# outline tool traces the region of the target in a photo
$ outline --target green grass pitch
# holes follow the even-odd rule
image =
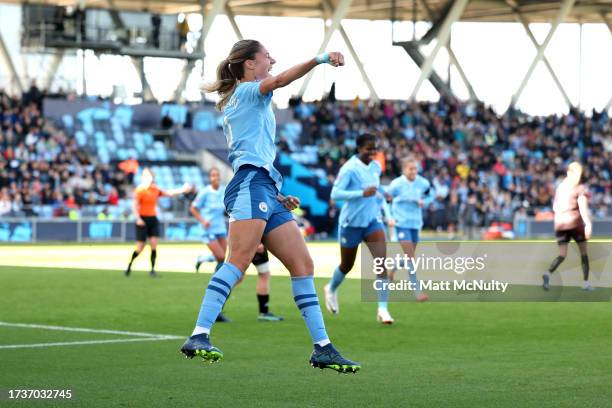
[[[225,310],[233,322],[214,326],[212,340],[226,354],[223,363],[211,364],[183,358],[178,351],[183,339],[88,344],[8,349],[1,346],[37,343],[74,342],[125,339],[125,335],[51,330],[0,325],[0,384],[0,388],[73,389],[73,401],[0,401],[0,406],[171,407],[596,407],[612,407],[612,305],[608,303],[397,303],[389,305],[397,324],[385,327],[375,322],[375,304],[360,302],[359,280],[347,280],[340,291],[341,315],[331,316],[324,310],[327,328],[336,346],[349,358],[362,362],[363,370],[355,375],[341,375],[329,370],[312,369],[307,362],[312,346],[305,326],[292,299],[289,278],[276,276],[272,278],[271,310],[286,317],[280,324],[256,321],[255,277],[250,276],[234,291]],[[138,271],[127,280],[120,271],[11,267],[0,267],[0,321],[186,336],[191,332],[209,274],[163,273],[162,279],[152,279]],[[320,300],[325,279],[316,280]]]

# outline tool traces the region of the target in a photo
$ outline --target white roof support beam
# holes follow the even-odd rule
[[[0,61],[6,68],[9,77],[10,83],[12,83],[14,87],[19,94],[23,93],[23,86],[20,79],[18,74],[14,63],[4,41],[2,34],[0,32]]]
[[[375,102],[380,100],[380,99],[371,81],[366,72],[363,64],[355,50],[350,39],[340,23],[338,29],[346,45],[360,72],[362,77],[368,88],[370,92],[370,98]],[[322,3],[326,14],[332,14],[333,9],[330,0],[323,0]]]
[[[434,48],[423,64],[420,75],[414,87],[409,100],[414,100],[423,82],[429,78],[433,70],[433,65],[439,51],[442,47],[447,45],[450,37],[451,28],[453,23],[459,20],[469,0],[459,0],[455,1],[441,27],[436,39],[436,44]]]
[[[333,12],[331,21],[331,25],[327,29],[323,40],[317,53],[320,54],[324,52],[328,45],[334,32],[340,27],[342,19],[345,17],[352,2],[352,0],[340,0]],[[306,76],[298,93],[298,96],[302,97],[304,94],[311,80],[315,70],[311,70]]]
[[[511,0],[506,0],[506,2],[510,7],[513,11],[516,17],[518,22],[522,24],[528,37],[536,49],[537,50],[540,46],[532,32],[529,26],[529,22],[525,17],[523,13],[522,14],[518,8],[518,4]],[[557,76],[548,59],[546,55],[542,55],[542,60],[545,64],[550,74],[556,85],[560,91],[565,101],[569,107],[572,107],[573,105],[565,90]]]
[[[604,22],[608,28],[610,32],[610,33],[612,37],[612,24],[605,14],[602,14],[602,18]],[[607,111],[612,108],[612,95],[606,106],[604,110]]]
[[[576,0],[563,0],[560,8],[553,21],[550,29],[543,43],[537,47],[537,53],[527,71],[515,94],[513,95],[510,106],[514,107],[517,103],[524,89],[532,75],[538,63],[542,60],[544,53],[559,25],[570,12]]]

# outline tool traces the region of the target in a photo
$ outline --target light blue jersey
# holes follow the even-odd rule
[[[338,175],[331,192],[331,199],[338,201],[344,201],[339,218],[339,224],[341,228],[350,227],[358,227],[363,228],[368,227],[373,220],[381,219],[381,212],[382,200],[378,196],[381,192],[369,197],[364,197],[363,192],[367,187],[374,186],[380,188],[381,165],[373,159],[367,166],[355,155],[348,160],[341,168]]]
[[[282,183],[282,176],[273,166],[276,154],[275,137],[276,122],[271,103],[273,92],[262,95],[259,88],[260,81],[240,82],[223,110],[223,127],[229,150],[229,158],[235,174],[242,165],[249,164],[266,169],[280,192]]]
[[[203,232],[206,234],[221,234],[226,233],[225,210],[224,202],[225,186],[220,186],[218,190],[213,189],[211,185],[208,185],[199,192],[191,205],[199,210],[203,219],[209,222],[210,226]]]
[[[414,181],[410,181],[403,175],[393,180],[388,187],[387,191],[392,197],[391,213],[396,222],[396,228],[422,229],[423,225],[422,209],[418,204],[419,199],[424,202],[426,208],[433,199],[430,188],[430,182],[424,177],[417,175]]]

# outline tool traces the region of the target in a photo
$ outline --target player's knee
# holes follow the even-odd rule
[[[352,261],[342,261],[339,267],[340,271],[345,274],[346,274],[351,271],[354,265],[354,260]]]

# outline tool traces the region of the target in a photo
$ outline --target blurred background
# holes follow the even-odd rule
[[[612,1],[425,1],[332,0],[260,1],[108,1],[0,2],[0,241],[19,242],[71,241],[122,242],[134,240],[130,199],[144,167],[151,167],[162,190],[189,183],[199,189],[207,184],[207,169],[218,166],[225,182],[232,176],[219,114],[214,108],[215,95],[202,95],[201,84],[214,80],[216,67],[239,38],[255,38],[264,44],[276,60],[275,74],[328,49],[344,52],[348,63],[344,68],[318,67],[313,74],[274,93],[278,152],[276,166],[285,178],[283,193],[300,196],[303,208],[296,214],[308,240],[335,239],[340,204],[330,199],[331,187],[340,166],[354,153],[356,135],[367,131],[378,134],[384,185],[400,174],[400,159],[409,155],[417,156],[421,174],[432,182],[435,198],[425,209],[425,239],[506,239],[552,237],[552,197],[568,163],[576,159],[585,165],[585,180],[590,191],[595,237],[612,237],[611,159],[612,153]],[[199,241],[202,227],[188,214],[189,196],[176,200],[160,199],[163,240]]]

